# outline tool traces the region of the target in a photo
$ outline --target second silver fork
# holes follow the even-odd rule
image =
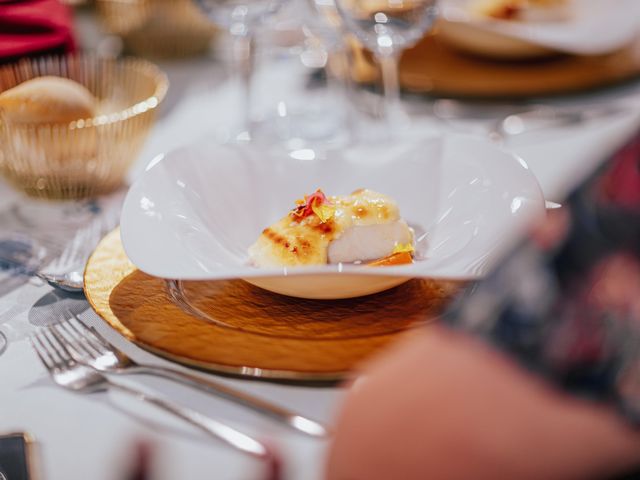
[[[57,338],[64,343],[75,360],[79,363],[87,365],[101,372],[120,374],[148,374],[167,378],[214,394],[240,404],[304,434],[315,437],[325,437],[329,435],[328,429],[318,422],[262,399],[227,386],[221,383],[210,380],[179,370],[160,366],[139,364],[107,341],[93,328],[86,327],[75,315],[69,314],[76,321],[68,320],[54,325],[52,331]]]
[[[61,342],[46,329],[42,329],[30,336],[32,346],[54,382],[65,389],[81,393],[91,393],[112,390],[117,390],[136,397],[182,419],[222,442],[244,453],[273,464],[275,460],[274,454],[261,442],[229,426],[190,409],[175,404],[167,400],[157,396],[120,383],[113,382],[104,375],[95,370],[74,361],[65,345]]]

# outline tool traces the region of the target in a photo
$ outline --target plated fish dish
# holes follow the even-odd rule
[[[250,263],[257,267],[304,266],[347,263],[376,266],[408,264],[413,262],[414,242],[414,232],[400,215],[397,203],[387,195],[366,189],[359,189],[348,195],[327,196],[320,189],[297,201],[294,208],[276,223],[264,229],[257,240],[249,249]]]

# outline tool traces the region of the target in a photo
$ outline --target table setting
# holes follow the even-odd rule
[[[0,407],[0,479],[139,478],[328,479],[326,462],[343,402],[359,387],[363,365],[439,323],[463,293],[474,292],[536,224],[563,208],[569,194],[640,130],[640,5],[632,1],[564,0],[537,7],[537,2],[466,0],[208,0],[169,2],[164,0],[54,2],[37,0],[28,12],[18,4],[0,4],[0,24],[16,25],[0,55]],[[1,441],[22,443],[22,458]],[[41,14],[51,3],[59,10],[54,19]],[[31,30],[10,22],[25,15]],[[43,41],[37,32],[54,24]]]

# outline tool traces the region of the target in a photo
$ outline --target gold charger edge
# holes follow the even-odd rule
[[[285,382],[333,383],[350,378],[357,364],[402,335],[410,335],[414,327],[436,317],[461,286],[461,282],[443,282],[412,280],[405,289],[401,286],[384,293],[344,302],[307,301],[271,294],[239,280],[184,283],[201,297],[212,297],[202,299],[202,308],[231,321],[230,325],[220,325],[188,313],[170,301],[165,280],[149,276],[137,270],[127,257],[120,241],[120,230],[116,229],[104,237],[88,260],[84,276],[86,297],[94,311],[115,330],[140,347],[166,359],[203,370],[230,376]],[[255,318],[259,322],[253,331],[242,327]],[[342,327],[352,336],[339,338]],[[352,319],[345,312],[355,311]],[[331,310],[317,307],[331,305]]]

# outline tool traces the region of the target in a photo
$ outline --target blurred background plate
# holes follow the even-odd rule
[[[512,39],[534,46],[575,55],[600,55],[613,52],[626,46],[636,38],[640,22],[640,3],[636,0],[569,0],[564,6],[551,8],[559,8],[562,13],[541,13],[551,17],[537,20],[506,20],[484,17],[470,10],[471,0],[443,0],[441,6],[443,18],[459,26],[469,26],[468,34],[478,30],[497,35],[505,42]],[[471,47],[471,41],[466,44]],[[485,52],[490,54],[491,50]]]
[[[556,50],[514,37],[490,30],[485,29],[472,23],[458,22],[453,22],[442,19],[438,25],[438,33],[440,38],[448,44],[461,52],[490,59],[503,60],[520,60],[533,59],[556,56],[560,53]]]
[[[405,51],[400,64],[400,80],[403,88],[410,91],[441,96],[480,98],[526,98],[582,92],[614,85],[640,77],[640,56],[637,52],[640,47],[640,39],[630,45],[610,54],[593,56],[556,55],[549,58],[524,61],[497,61],[462,53],[447,42],[437,28],[435,34],[427,36],[414,47]],[[373,83],[379,80],[378,69],[369,54],[357,45],[354,49],[355,60],[351,73],[355,81],[362,83]]]

